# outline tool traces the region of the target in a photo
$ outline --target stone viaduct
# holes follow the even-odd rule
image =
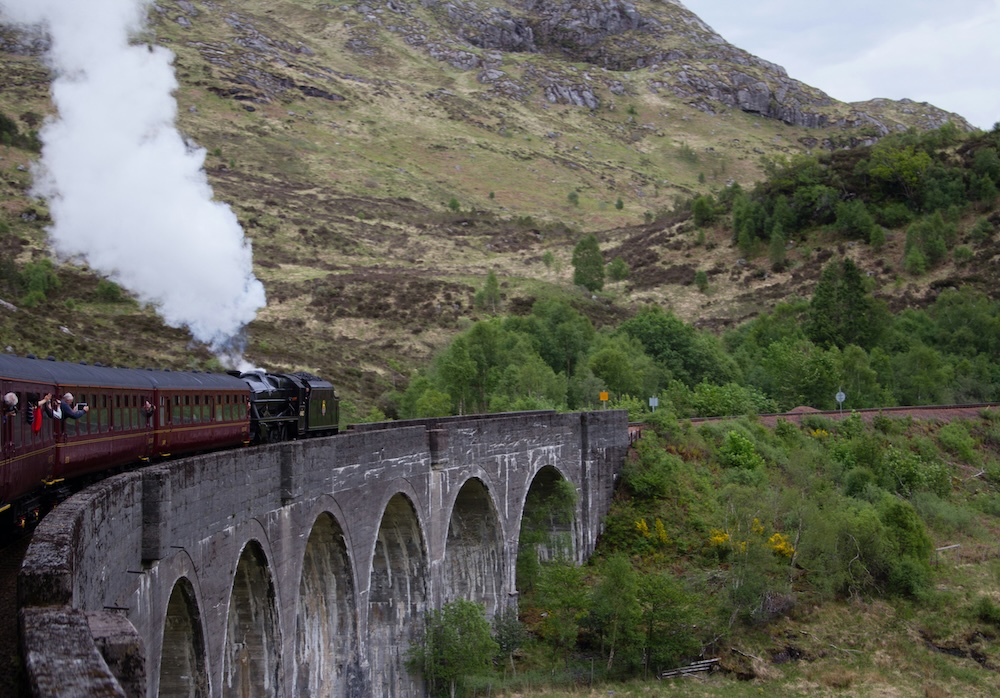
[[[106,479],[63,503],[45,518],[33,536],[18,580],[22,650],[32,692],[37,696],[345,697],[421,696],[423,686],[405,670],[405,652],[420,629],[424,611],[460,597],[482,602],[490,615],[517,596],[515,575],[520,536],[530,522],[559,536],[546,538],[581,562],[593,551],[629,441],[627,414],[621,410],[565,414],[534,412],[356,426],[339,436],[216,453],[154,465]],[[562,498],[564,517],[552,515],[552,501]]]

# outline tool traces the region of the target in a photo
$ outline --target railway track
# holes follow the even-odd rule
[[[757,415],[756,419],[766,426],[774,427],[779,420],[801,424],[803,418],[813,416],[836,420],[840,420],[856,413],[866,422],[871,422],[877,415],[896,419],[908,417],[919,420],[948,422],[954,419],[973,419],[979,417],[984,410],[1000,411],[1000,403],[976,403],[978,404],[938,406],[867,408],[851,410],[830,410],[824,411],[806,407],[800,407],[788,412]],[[737,419],[743,415],[731,416],[683,418],[679,420],[699,424]],[[644,423],[634,422],[629,424],[630,442],[639,438],[646,426]]]
[[[953,419],[966,419],[978,417],[983,410],[1000,410],[1000,403],[978,403],[966,405],[924,406],[868,408],[849,410],[828,410],[824,411],[806,407],[800,407],[785,413],[768,414],[758,415],[759,421],[768,426],[774,426],[780,418],[789,422],[800,423],[804,417],[814,416],[837,420],[847,417],[854,413],[858,414],[864,421],[869,422],[879,415],[891,418],[899,418],[910,417],[917,420],[934,421],[949,421]],[[690,423],[698,423],[726,420],[735,417],[707,417],[703,418],[689,418]]]

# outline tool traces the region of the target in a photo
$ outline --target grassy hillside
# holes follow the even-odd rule
[[[527,309],[539,297],[565,298],[602,325],[627,316],[644,303],[661,303],[688,321],[724,326],[751,316],[781,299],[809,293],[828,245],[822,231],[798,241],[787,272],[771,274],[762,259],[743,264],[724,220],[700,236],[682,216],[668,214],[693,195],[757,181],[773,164],[800,153],[871,137],[854,123],[854,106],[831,102],[814,108],[834,125],[821,129],[790,125],[679,91],[677,65],[611,71],[552,50],[524,53],[482,50],[461,41],[437,10],[416,3],[401,13],[359,6],[249,0],[245,2],[163,2],[153,12],[145,38],[176,53],[178,122],[183,133],[207,152],[205,165],[217,199],[231,205],[253,244],[255,272],[267,288],[268,304],[247,330],[247,360],[272,369],[308,369],[333,379],[347,398],[365,408],[427,361],[450,337],[479,317],[472,300],[490,270],[497,274],[507,307]],[[217,367],[210,353],[126,298],[118,299],[86,266],[69,261],[55,265],[59,286],[32,308],[23,304],[25,266],[46,259],[46,206],[28,195],[33,151],[0,145],[0,212],[5,260],[0,297],[18,307],[0,311],[4,343],[17,353],[128,365]],[[6,30],[0,40],[0,107],[26,134],[51,112],[47,73],[36,51]],[[709,76],[736,55],[748,72],[765,79],[764,69],[728,45],[706,42],[708,34],[673,4],[640,3],[644,12],[688,29],[659,38],[661,50],[687,51],[684,77]],[[596,232],[607,256],[648,257],[642,282],[619,282],[595,297],[572,285],[571,250],[583,232]],[[887,124],[925,126],[943,118],[932,106],[887,102],[867,106]],[[879,277],[881,289],[913,303],[927,302],[927,286],[950,276],[946,268],[911,283],[890,273]],[[591,89],[600,106],[590,108],[550,101],[545,85]],[[711,293],[704,295],[692,284],[695,269],[711,271]],[[884,255],[895,268],[902,238],[891,234]],[[481,66],[488,64],[506,77],[485,83]],[[477,70],[454,67],[465,54],[481,62]],[[822,103],[825,95],[799,84],[801,94]]]

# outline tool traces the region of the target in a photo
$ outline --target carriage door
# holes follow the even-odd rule
[[[156,435],[157,443],[157,451],[162,455],[169,455],[171,444],[171,436],[172,412],[174,407],[173,403],[176,397],[159,392],[159,402],[154,419],[158,427]]]
[[[11,472],[11,461],[14,449],[13,440],[13,431],[16,419],[16,414],[6,414],[6,406],[2,406],[2,424],[0,424],[0,493],[5,492],[10,484]],[[0,397],[12,390],[9,384],[4,383],[0,385]]]

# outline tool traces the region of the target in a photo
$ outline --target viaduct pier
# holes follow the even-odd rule
[[[29,546],[18,581],[22,651],[34,696],[187,696],[209,698],[261,696],[343,696],[353,698],[422,695],[422,684],[405,669],[405,654],[427,611],[459,597],[481,602],[489,615],[516,599],[516,559],[524,523],[543,521],[563,552],[582,563],[593,551],[629,442],[627,415],[623,410],[580,413],[535,412],[358,425],[337,436],[222,452],[158,464],[109,478],[64,502],[42,521]],[[571,501],[572,516],[547,516],[553,500]]]

